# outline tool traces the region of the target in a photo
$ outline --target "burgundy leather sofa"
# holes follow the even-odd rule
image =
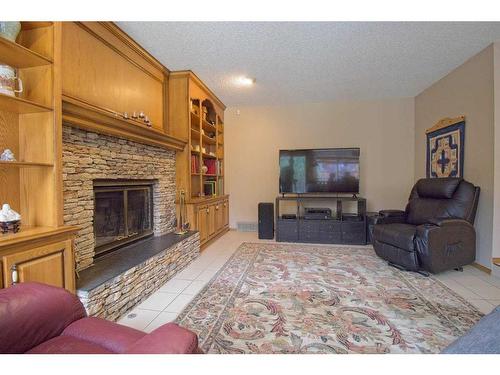
[[[181,354],[200,353],[196,334],[173,323],[165,324],[149,334],[102,319],[87,316],[83,306],[77,297],[64,289],[37,283],[22,283],[0,291],[0,353],[57,354],[110,354],[114,353],[135,354]]]

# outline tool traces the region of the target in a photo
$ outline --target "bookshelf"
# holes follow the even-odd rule
[[[199,229],[202,245],[209,242],[228,230],[228,219],[229,201],[224,189],[224,174],[225,162],[223,134],[224,130],[224,114],[225,106],[195,74],[190,71],[170,72],[169,81],[169,121],[171,135],[187,142],[186,149],[176,154],[176,167],[177,189],[186,191],[188,219],[192,229]]]
[[[16,69],[17,75],[22,79],[24,91],[14,96],[0,94],[0,153],[7,148],[13,151],[16,161],[0,161],[0,204],[7,203],[15,210],[21,214],[21,230],[16,233],[0,234],[0,287],[6,287],[12,283],[10,268],[18,266],[20,281],[40,281],[74,290],[74,272],[72,248],[72,239],[76,228],[63,226],[61,166],[61,113],[60,54],[61,26],[60,22],[21,22],[21,31],[15,42],[0,38],[0,54],[3,63]]]

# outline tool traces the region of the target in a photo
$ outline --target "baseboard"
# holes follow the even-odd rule
[[[487,267],[475,262],[471,264],[473,265],[472,266],[488,274],[491,274],[492,270]]]

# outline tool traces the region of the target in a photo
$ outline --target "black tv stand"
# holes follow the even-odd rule
[[[279,242],[288,242],[311,243],[366,245],[367,241],[366,233],[366,199],[355,196],[341,196],[307,195],[283,196],[276,197],[276,240]],[[329,201],[335,205],[336,201],[336,212],[331,218],[325,219],[305,219],[302,214],[301,207],[304,202],[318,200]],[[280,203],[283,201],[294,201],[296,204],[296,215],[294,219],[283,218],[280,214]],[[357,202],[357,213],[343,213],[343,204],[345,202]]]

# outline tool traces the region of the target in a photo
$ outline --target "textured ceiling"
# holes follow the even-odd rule
[[[465,22],[410,23],[406,22],[242,22],[118,22],[119,26],[171,70],[191,69],[229,106],[245,105],[280,104],[337,100],[366,99],[414,96],[494,41],[500,40],[500,22],[491,23]],[[237,75],[246,75],[257,80],[253,87],[236,87],[231,80]]]

